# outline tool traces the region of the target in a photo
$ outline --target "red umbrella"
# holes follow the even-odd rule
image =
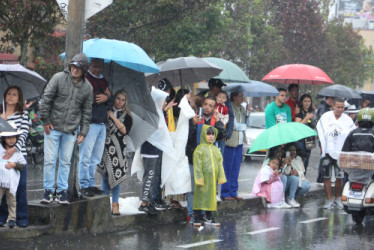
[[[317,67],[311,65],[301,64],[289,64],[287,65],[283,65],[278,67],[274,69],[263,78],[262,81],[275,83],[288,84],[294,83],[303,84],[333,84],[333,82],[330,78],[324,71]]]

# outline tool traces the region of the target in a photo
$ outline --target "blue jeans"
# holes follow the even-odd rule
[[[28,214],[27,191],[26,193],[27,175],[27,165],[25,165],[23,171],[20,172],[20,179],[16,194],[16,221],[17,225],[28,226],[29,223]],[[2,222],[5,224],[8,217],[8,207],[6,201],[6,196],[4,195],[1,203],[0,210],[0,222]]]
[[[298,186],[299,182],[299,176],[289,175],[290,176],[286,176],[287,180],[287,182],[285,190],[285,194],[289,193],[288,194],[288,197],[292,199],[294,198],[297,199],[309,191],[311,187],[309,182],[305,180],[301,182],[301,187]]]
[[[121,185],[119,184],[112,189],[111,190],[108,181],[102,175],[102,180],[101,187],[105,194],[108,195],[110,194],[110,191],[112,191],[112,202],[117,202],[119,201],[119,197],[121,189]]]
[[[221,185],[221,198],[234,197],[239,196],[237,195],[238,185],[238,178],[240,170],[240,166],[242,159],[242,151],[243,145],[240,145],[236,147],[230,147],[226,146],[224,151],[223,162],[224,169],[227,181],[227,182]]]
[[[161,179],[162,158],[162,152],[161,152],[158,158],[159,159],[157,162],[155,166],[154,179],[152,193],[152,201],[154,201],[161,200],[162,198]]]
[[[224,154],[225,144],[225,140],[222,139],[222,140],[217,141],[217,145],[219,146],[217,146],[220,150],[223,157]]]
[[[80,188],[86,188],[95,186],[95,174],[97,165],[101,162],[105,144],[106,134],[106,124],[99,124],[91,123],[90,126],[89,131],[84,140],[79,146],[79,180]]]
[[[77,135],[72,133],[66,133],[55,130],[50,130],[50,134],[48,135],[44,132],[44,189],[47,190],[54,191],[56,167],[57,155],[59,158],[59,164],[57,176],[57,193],[68,189],[68,180],[70,169],[71,162],[71,158],[76,140]]]

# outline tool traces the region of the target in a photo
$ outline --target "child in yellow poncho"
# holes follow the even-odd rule
[[[221,184],[225,183],[226,179],[223,166],[223,159],[220,151],[217,147],[213,145],[216,139],[218,131],[214,127],[207,125],[203,125],[200,137],[200,145],[195,150],[193,156],[193,161],[195,185],[193,207],[195,215],[195,220],[194,226],[199,226],[203,224],[210,224],[218,226],[220,224],[215,222],[212,212],[217,210],[216,191],[216,183]],[[206,218],[202,215],[202,211],[206,211]]]

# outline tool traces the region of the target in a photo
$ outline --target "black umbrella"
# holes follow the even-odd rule
[[[355,90],[350,88],[343,85],[337,84],[335,84],[324,88],[320,91],[318,93],[317,98],[324,97],[338,97],[343,98],[347,100],[356,99],[362,99],[361,95]]]
[[[37,73],[33,71],[26,68],[19,64],[0,64],[0,92],[4,93],[7,88],[14,85],[19,86],[22,90],[24,99],[28,99],[30,98],[39,96],[43,90],[46,83],[46,80]],[[1,95],[0,100],[2,100],[3,95]]]

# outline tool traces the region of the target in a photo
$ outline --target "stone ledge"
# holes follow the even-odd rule
[[[153,215],[139,214],[116,216],[111,215],[109,196],[96,196],[91,198],[70,203],[69,205],[63,205],[55,203],[48,205],[44,205],[37,201],[29,202],[29,208],[30,226],[26,228],[19,228],[9,229],[8,227],[0,228],[0,239],[23,239],[37,237],[43,235],[64,235],[75,236],[91,234],[140,229],[146,226],[170,224],[171,223],[184,223],[187,219],[187,209],[172,209],[165,211],[161,211],[160,215]],[[217,205],[217,212],[219,216],[251,210],[255,210],[264,209],[262,203],[261,198],[242,193],[243,200],[225,201],[219,201]],[[320,196],[325,193],[323,187],[315,185],[303,200],[312,199]]]

